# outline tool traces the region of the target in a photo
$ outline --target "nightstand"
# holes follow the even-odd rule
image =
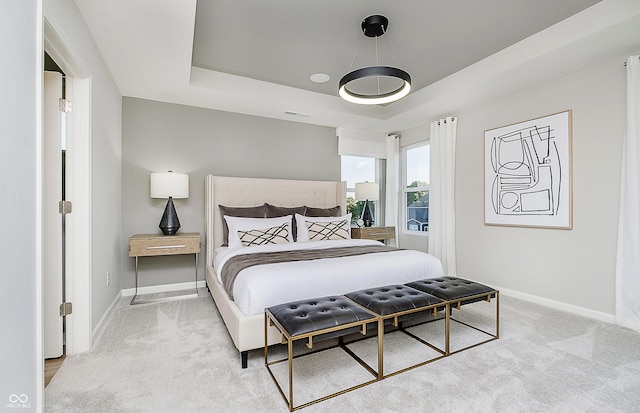
[[[365,239],[382,241],[395,238],[395,227],[367,227],[351,228],[351,239]]]
[[[166,236],[162,234],[138,234],[134,235],[129,238],[129,257],[135,257],[135,293],[130,304],[139,304],[170,299],[185,298],[198,295],[197,284],[197,271],[198,255],[201,249],[201,237],[199,233],[180,233],[176,235]],[[136,300],[138,293],[138,258],[142,257],[159,256],[182,255],[185,254],[195,254],[195,294],[183,295],[167,298],[148,300]]]

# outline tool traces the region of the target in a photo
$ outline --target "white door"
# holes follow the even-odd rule
[[[59,108],[59,101],[62,96],[62,74],[55,72],[44,72],[44,92],[43,171],[43,235],[44,247],[43,290],[44,358],[56,358],[63,355],[63,320],[60,314],[60,308],[63,298],[62,247],[62,217],[59,211],[59,202],[62,198],[62,113]]]

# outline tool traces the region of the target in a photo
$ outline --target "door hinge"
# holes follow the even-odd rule
[[[68,113],[72,111],[72,105],[71,101],[61,98],[59,100],[59,110],[62,112]]]
[[[70,201],[59,201],[59,213],[63,215],[68,214],[72,212],[72,202]]]
[[[72,303],[70,302],[65,302],[60,305],[60,316],[63,317],[72,314]]]

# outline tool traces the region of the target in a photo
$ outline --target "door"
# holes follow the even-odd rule
[[[63,319],[60,314],[60,306],[63,301],[63,235],[62,216],[59,211],[59,203],[62,199],[62,177],[63,173],[62,160],[62,113],[60,109],[60,101],[62,97],[63,83],[62,75],[57,72],[44,72],[44,84],[43,169],[43,242],[44,246],[43,257],[43,294],[44,358],[57,358],[63,355]]]

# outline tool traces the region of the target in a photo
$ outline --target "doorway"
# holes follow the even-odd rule
[[[66,124],[65,177],[65,199],[73,201],[73,212],[65,216],[65,232],[66,236],[64,261],[66,269],[64,294],[67,302],[72,302],[74,312],[65,319],[65,354],[70,355],[88,351],[92,348],[91,272],[91,82],[91,70],[81,58],[64,40],[70,37],[57,19],[45,7],[44,12],[44,50],[52,58],[65,74],[65,98],[73,103],[73,111],[67,118]]]
[[[65,85],[65,74],[49,55],[45,53],[44,60],[44,89],[43,112],[44,116],[43,131],[43,238],[44,241],[43,296],[44,359],[58,359],[65,356],[65,319],[64,315],[65,289],[65,211],[62,207],[65,199],[65,162],[66,140]]]

